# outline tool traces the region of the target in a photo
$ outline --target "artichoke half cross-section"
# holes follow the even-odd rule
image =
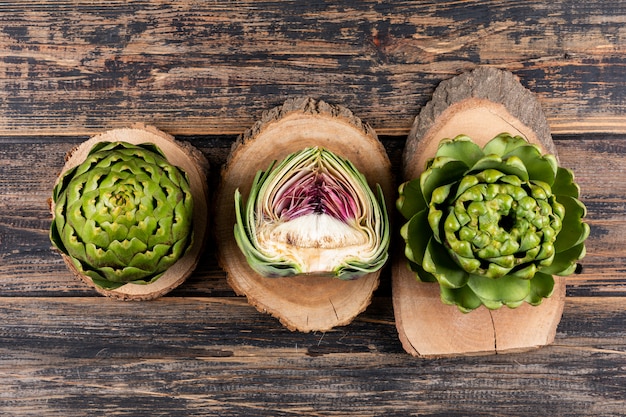
[[[328,275],[344,279],[353,279],[378,270],[385,264],[388,254],[390,227],[381,186],[376,186],[376,194],[371,190],[364,175],[350,162],[321,147],[310,147],[291,154],[279,163],[274,162],[266,171],[259,171],[255,177],[246,204],[239,190],[235,191],[236,222],[234,232],[236,241],[251,267],[259,274],[266,277],[280,277],[304,274]]]
[[[99,288],[114,289],[128,283],[147,284],[155,281],[171,266],[186,253],[193,240],[193,200],[187,176],[183,170],[170,164],[157,146],[152,144],[135,145],[125,142],[100,142],[91,149],[85,161],[76,167],[65,172],[53,190],[54,216],[50,232],[51,241],[60,251],[67,255],[78,272],[91,278]]]
[[[495,310],[504,305],[513,308],[525,302],[535,306],[551,295],[554,285],[553,274],[566,275],[573,273],[578,262],[585,254],[585,240],[589,233],[589,226],[582,220],[587,210],[579,198],[579,188],[571,171],[558,165],[554,155],[540,153],[540,149],[520,137],[502,133],[481,148],[467,136],[461,135],[453,139],[444,139],[420,177],[400,185],[397,207],[407,221],[400,230],[405,242],[405,253],[410,267],[421,281],[439,282],[442,301],[456,305],[461,311],[468,312],[482,305]]]

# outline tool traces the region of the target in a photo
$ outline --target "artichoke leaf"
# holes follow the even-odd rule
[[[448,184],[452,182],[467,171],[468,167],[461,161],[445,158],[448,162],[440,166],[434,165],[422,173],[420,179],[420,185],[425,201],[429,202],[433,191],[440,186]]]
[[[456,305],[459,310],[464,313],[468,313],[479,307],[483,304],[482,300],[474,293],[470,287],[466,286],[459,288],[450,288],[442,286],[440,288],[440,297],[443,303],[450,305]]]
[[[418,178],[405,182],[399,186],[398,191],[399,196],[396,202],[396,207],[403,216],[407,220],[417,213],[423,210],[427,207],[420,185],[420,179]]]
[[[63,245],[63,247],[68,255],[73,258],[86,259],[86,251],[84,242],[77,235],[74,229],[68,225],[64,225],[60,234]],[[58,248],[61,250],[61,247]]]
[[[70,169],[61,175],[56,186],[54,187],[52,197],[53,201],[57,202],[64,198],[64,192],[74,177],[74,175],[78,168],[77,166]]]
[[[235,192],[235,204],[236,222],[234,226],[234,234],[236,242],[251,267],[258,273],[264,276],[276,277],[296,274],[301,272],[296,264],[288,262],[276,256],[272,257],[267,256],[262,252],[258,250],[254,242],[255,234],[255,225],[253,219],[248,219],[243,208],[242,196],[238,188]],[[262,173],[257,173],[257,179],[262,178]],[[248,220],[247,224],[244,219]]]
[[[515,148],[504,156],[506,158],[514,157],[521,160],[527,171],[530,180],[538,180],[549,184],[553,184],[556,176],[557,168],[558,168],[556,158],[550,154],[542,155],[540,149],[532,145],[528,145]]]
[[[132,258],[128,264],[128,266],[136,267],[136,268],[144,270],[150,270],[155,264],[159,262],[159,259],[164,258],[169,253],[170,249],[168,245],[162,245],[157,245],[150,250],[135,254]]]
[[[470,168],[469,172],[478,173],[482,171],[492,170],[501,172],[504,175],[515,175],[524,181],[528,181],[529,175],[524,163],[517,157],[513,156],[504,160],[498,155],[489,154],[478,161]]]
[[[530,291],[525,301],[534,306],[541,304],[542,300],[551,296],[553,292],[555,283],[552,275],[546,273],[538,272],[530,281],[531,287]]]
[[[531,288],[530,280],[519,278],[511,275],[507,275],[496,279],[492,279],[481,275],[471,274],[467,284],[477,296],[483,301],[507,304],[522,301],[529,295]],[[487,302],[486,307],[491,308]]]
[[[532,279],[537,272],[537,265],[533,263],[530,263],[521,268],[512,270],[509,274],[510,275],[515,276],[521,279]]]
[[[582,242],[564,251],[555,253],[553,260],[551,264],[540,268],[539,271],[547,274],[566,275],[570,275],[576,268],[576,262],[584,257],[586,253],[586,250],[584,242]]]
[[[123,268],[126,263],[124,259],[120,259],[117,252],[112,250],[107,250],[97,247],[91,243],[86,243],[85,248],[86,256],[84,260],[91,268],[96,269],[103,267],[110,266],[117,268]]]
[[[562,252],[584,241],[588,237],[590,230],[588,224],[581,220],[586,214],[586,207],[577,199],[567,196],[557,196],[558,202],[564,206],[565,210],[565,215],[562,221],[562,227],[555,242],[555,249],[557,253]]]
[[[407,261],[407,265],[410,270],[416,274],[416,279],[421,282],[425,282],[436,283],[438,282],[436,277],[430,273],[424,270],[421,265],[411,261]]]
[[[497,155],[501,157],[506,155],[511,152],[517,148],[530,145],[525,139],[520,136],[513,136],[505,132],[498,135],[492,139],[483,147],[483,151],[485,155]]]
[[[103,277],[107,280],[113,282],[124,284],[134,282],[132,283],[147,284],[153,277],[144,270],[139,268],[127,266],[122,268],[107,267],[99,267],[98,270]]]
[[[401,236],[405,239],[407,251],[408,249],[411,255],[408,259],[421,265],[430,240],[433,235],[431,229],[423,226],[427,221],[428,212],[423,210],[413,216],[409,222],[405,223],[401,229]]]
[[[94,283],[96,285],[101,288],[108,290],[113,290],[120,287],[126,283],[114,282],[102,277],[98,274],[95,274],[91,271],[85,271],[85,275],[89,276]]]
[[[449,254],[447,249],[440,244],[432,237],[428,244],[423,260],[423,268],[437,278],[440,285],[450,288],[460,288],[467,284],[470,275],[464,270],[459,267]]]
[[[485,155],[482,149],[476,144],[466,135],[460,135],[452,139],[445,139],[440,142],[438,149],[436,153],[438,157],[446,157],[452,160],[457,160],[463,162],[468,168],[472,166]]]
[[[578,185],[574,180],[574,175],[573,171],[563,167],[559,167],[557,171],[555,179],[552,185],[552,190],[553,194],[559,196],[563,195],[568,196],[575,198],[579,198],[580,189]]]

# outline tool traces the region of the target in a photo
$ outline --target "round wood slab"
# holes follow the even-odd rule
[[[397,330],[404,349],[412,355],[426,357],[497,353],[526,350],[552,343],[565,303],[565,281],[563,277],[554,276],[555,286],[553,295],[535,307],[525,303],[516,309],[505,307],[495,310],[489,310],[483,306],[467,314],[460,312],[456,306],[446,305],[440,300],[439,283],[420,283],[407,266],[404,256],[395,256],[392,269],[393,299]],[[519,135],[540,146],[544,152],[556,154],[547,123],[539,104],[531,92],[524,88],[511,73],[487,67],[480,67],[475,70],[442,82],[434,92],[432,100],[424,107],[415,121],[408,138],[403,156],[403,175],[405,181],[418,177],[425,168],[426,161],[434,156],[441,139],[454,137],[465,133],[481,146],[500,133],[507,132],[513,135]]]
[[[67,255],[62,254],[65,263],[72,272],[103,295],[122,300],[150,300],[162,296],[178,286],[191,274],[196,267],[205,244],[207,232],[208,193],[207,176],[209,165],[201,152],[189,144],[177,141],[171,136],[154,127],[141,124],[135,124],[130,128],[114,129],[95,136],[82,143],[68,154],[61,174],[70,169],[82,163],[94,145],[99,142],[108,142],[123,141],[134,144],[152,143],[158,146],[171,164],[180,167],[187,173],[194,201],[193,221],[194,233],[194,239],[191,247],[186,254],[167,270],[161,277],[151,284],[137,284],[129,283],[112,290],[102,288],[95,285],[90,277],[82,275],[75,267]],[[51,202],[51,210],[54,215],[54,202]]]
[[[278,278],[265,278],[251,269],[236,243],[233,232],[235,223],[234,192],[238,187],[246,200],[249,193],[252,181],[257,171],[267,169],[274,160],[280,161],[289,154],[311,146],[323,147],[351,161],[367,178],[371,186],[380,184],[387,199],[388,211],[394,191],[390,164],[385,150],[373,130],[352,114],[348,109],[307,98],[289,99],[282,105],[264,113],[260,120],[236,142],[223,169],[215,216],[215,229],[220,263],[228,274],[228,282],[238,294],[247,296],[248,302],[260,311],[274,315],[287,328],[304,332],[313,331],[324,331],[350,322],[370,304],[372,294],[379,284],[379,272],[372,273],[352,281],[344,281],[333,277],[309,275]]]

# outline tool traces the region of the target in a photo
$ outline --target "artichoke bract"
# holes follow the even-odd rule
[[[170,164],[157,146],[149,143],[136,145],[125,142],[100,142],[93,146],[84,162],[64,173],[53,190],[54,216],[50,232],[51,242],[62,252],[67,255],[78,272],[92,279],[99,288],[114,289],[128,283],[147,284],[155,281],[171,266],[186,253],[193,240],[193,200],[188,179],[183,170]]]
[[[554,283],[553,275],[570,275],[585,254],[585,240],[589,233],[589,226],[582,220],[587,210],[579,199],[579,188],[571,171],[558,165],[555,156],[541,153],[541,149],[520,137],[502,133],[481,148],[465,135],[442,140],[435,156],[428,161],[426,169],[420,177],[403,183],[399,188],[398,209],[407,221],[401,229],[409,266],[421,282],[439,282],[442,302],[456,305],[465,313],[483,305],[490,309],[497,309],[504,305],[513,308],[525,302],[536,306],[552,294]]]
[[[234,232],[236,241],[252,269],[266,277],[280,277],[307,274],[329,275],[344,279],[353,279],[378,270],[384,265],[388,257],[389,235],[389,222],[382,190],[378,185],[376,194],[371,190],[364,175],[360,173],[352,163],[321,147],[310,147],[289,155],[278,164],[274,163],[265,171],[259,171],[255,177],[246,204],[238,188],[235,192],[236,222]]]

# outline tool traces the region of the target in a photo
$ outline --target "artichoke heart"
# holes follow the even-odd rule
[[[341,221],[329,215],[320,213],[321,214],[308,214],[291,220],[276,224],[267,223],[259,225],[259,242],[262,246],[266,241],[268,245],[274,242],[281,244],[304,248],[313,248],[334,249],[367,244],[368,236],[364,231]]]
[[[64,173],[53,190],[54,212],[50,232],[50,238],[54,246],[67,256],[79,273],[92,279],[98,287],[111,290],[128,283],[147,284],[155,281],[171,266],[186,253],[193,241],[193,200],[188,178],[183,170],[170,164],[160,149],[152,144],[135,145],[125,142],[99,142],[91,149],[84,162]]]
[[[289,155],[279,164],[273,163],[268,170],[257,172],[246,205],[238,189],[235,194],[235,204],[237,220],[234,230],[236,240],[251,267],[262,276],[272,277],[305,274],[331,275],[344,279],[353,279],[377,270],[386,262],[389,239],[389,223],[381,189],[377,186],[377,196],[372,192],[364,176],[348,161],[323,148],[313,147]]]
[[[482,305],[494,310],[504,305],[513,308],[525,302],[535,306],[551,295],[554,285],[553,274],[568,275],[575,270],[577,263],[585,254],[585,241],[589,233],[589,226],[582,220],[587,211],[579,198],[579,188],[571,171],[558,165],[554,155],[545,154],[521,137],[502,133],[481,148],[465,135],[442,140],[435,156],[430,160],[421,176],[400,186],[397,207],[407,221],[400,231],[406,246],[405,251],[410,267],[421,281],[438,282],[441,288],[441,298],[445,303],[457,305],[461,311],[468,312]]]

